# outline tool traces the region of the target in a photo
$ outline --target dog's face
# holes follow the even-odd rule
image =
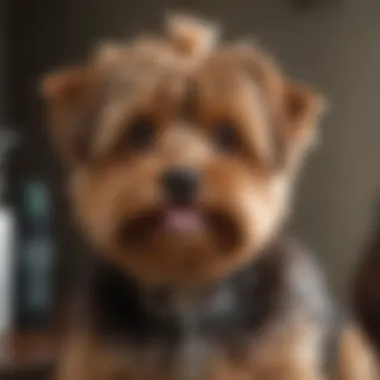
[[[125,46],[105,47],[87,65],[51,75],[45,80],[44,91],[50,103],[51,125],[62,153],[70,166],[70,187],[75,211],[85,232],[92,243],[100,252],[143,281],[152,284],[188,284],[204,282],[225,274],[255,256],[277,231],[285,217],[294,179],[301,161],[313,138],[315,121],[320,111],[321,100],[310,91],[287,81],[267,56],[254,46],[238,45],[216,49],[211,48],[212,29],[184,20],[173,27],[167,39],[141,40]]]

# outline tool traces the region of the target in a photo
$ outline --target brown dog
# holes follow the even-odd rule
[[[60,368],[59,378],[63,380],[148,380],[155,379],[316,380],[324,378],[324,348],[329,332],[331,309],[319,272],[307,252],[280,236],[291,202],[293,185],[307,152],[314,142],[317,122],[323,110],[323,99],[307,88],[293,82],[283,74],[270,57],[255,45],[243,43],[218,47],[218,30],[204,22],[177,16],[168,20],[168,33],[161,38],[140,38],[127,44],[101,47],[86,65],[51,74],[44,82],[44,94],[49,103],[54,139],[70,171],[69,183],[74,210],[88,240],[99,255],[94,256],[92,270],[82,303],[81,317],[71,331]]]

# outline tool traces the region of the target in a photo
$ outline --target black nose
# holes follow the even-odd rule
[[[175,168],[165,173],[163,177],[163,185],[167,196],[170,201],[176,204],[184,205],[188,205],[194,202],[196,198],[198,192],[199,186],[199,176],[197,172],[193,170],[186,168]]]

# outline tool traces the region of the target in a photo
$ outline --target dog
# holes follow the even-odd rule
[[[296,181],[303,164],[317,137],[318,124],[324,113],[324,99],[320,94],[288,77],[271,56],[256,44],[245,41],[222,45],[218,26],[200,19],[175,14],[167,19],[165,32],[159,35],[137,37],[126,43],[101,45],[85,64],[53,72],[43,79],[42,91],[48,105],[47,115],[53,141],[68,171],[69,194],[73,210],[85,237],[94,251],[78,300],[79,311],[68,333],[57,375],[59,380],[149,380],[154,379],[193,380],[198,379],[221,380],[320,380],[326,378],[327,345],[331,336],[333,308],[320,270],[307,250],[285,233]],[[361,339],[351,333],[351,347]]]

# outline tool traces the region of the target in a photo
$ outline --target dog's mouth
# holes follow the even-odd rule
[[[193,238],[195,239],[201,235],[210,234],[210,238],[213,238],[220,249],[224,251],[228,251],[234,248],[238,244],[241,239],[241,233],[238,225],[232,216],[225,212],[214,210],[204,210],[194,207],[174,206],[170,206],[163,209],[147,211],[133,217],[128,218],[121,223],[120,234],[120,239],[122,244],[127,247],[129,246],[140,247],[152,244],[163,235],[168,239],[172,238],[177,240]]]

